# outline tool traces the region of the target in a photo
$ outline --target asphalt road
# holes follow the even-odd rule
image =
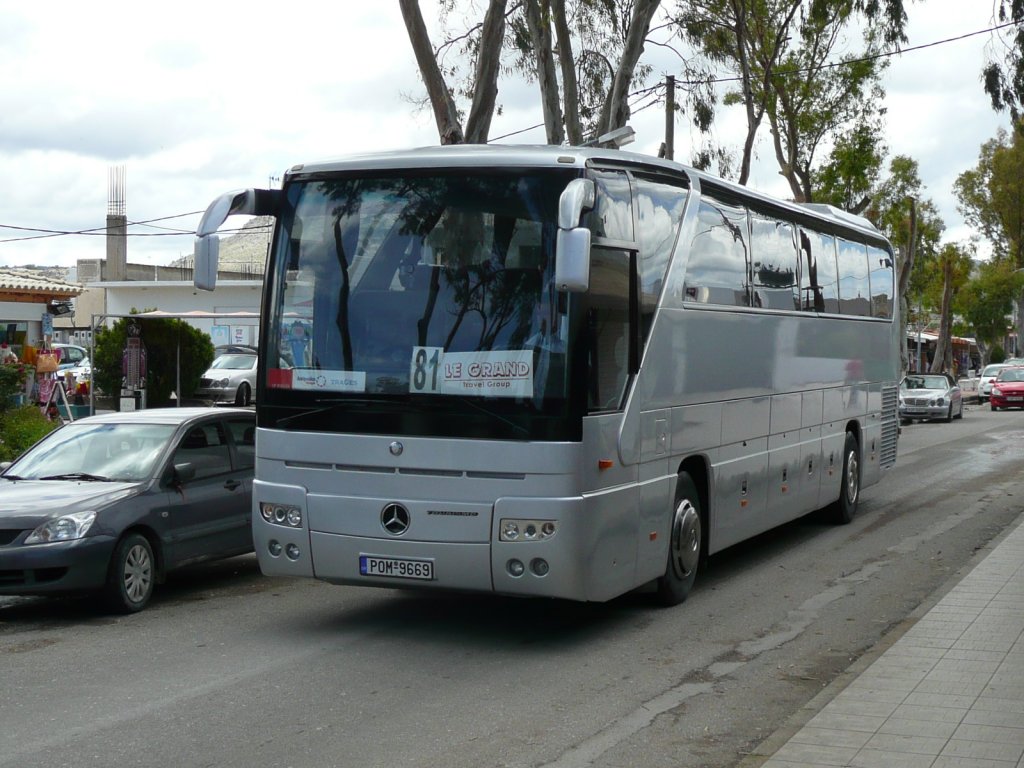
[[[260,575],[253,556],[188,569],[163,586],[146,612],[130,617],[107,617],[88,600],[0,599],[0,767],[65,766],[446,766],[601,766],[734,766],[877,642],[907,626],[989,542],[1020,517],[1024,495],[1024,412],[999,412],[970,405],[963,422],[914,424],[903,429],[898,466],[883,482],[863,492],[859,516],[850,526],[834,527],[808,517],[714,557],[685,605],[659,609],[644,595],[630,595],[606,605],[419,594],[337,587],[308,581],[271,580]]]

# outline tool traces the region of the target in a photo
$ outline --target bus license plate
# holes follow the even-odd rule
[[[404,579],[423,580],[434,580],[433,562],[428,560],[417,560],[411,559],[378,557],[360,554],[359,559],[360,574],[366,576],[380,576]]]

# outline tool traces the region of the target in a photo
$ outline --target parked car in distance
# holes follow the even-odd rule
[[[217,402],[228,402],[240,406],[250,405],[255,390],[258,358],[255,352],[247,353],[225,353],[215,358],[208,369],[202,374],[199,386],[195,392],[196,398]]]
[[[902,423],[906,424],[916,420],[924,420],[941,419],[947,422],[963,416],[963,399],[961,390],[953,378],[947,374],[908,374],[901,382],[899,390],[899,417]]]
[[[242,354],[258,354],[257,348],[253,346],[240,344],[228,344],[226,345],[219,345],[214,347],[215,355],[215,359],[225,354],[233,353]]]
[[[990,394],[990,406],[992,411],[997,411],[1003,408],[1024,408],[1024,367],[1013,366],[1001,369],[992,384]]]
[[[979,377],[978,384],[978,392],[979,400],[983,402],[989,398],[992,383],[1000,370],[1010,366],[1006,362],[999,364],[990,364],[983,369]]]
[[[112,610],[128,613],[144,609],[157,583],[176,567],[207,560],[230,557],[252,551],[251,514],[255,421],[254,413],[243,409],[165,408],[97,415],[71,422],[52,432],[11,463],[0,463],[0,595],[54,595],[84,592],[98,592]]]
[[[55,349],[60,350],[60,357],[58,367],[61,371],[72,368],[82,363],[82,361],[88,359],[88,350],[78,345],[62,343],[54,343],[50,345]]]

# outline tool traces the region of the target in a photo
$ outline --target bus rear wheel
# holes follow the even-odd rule
[[[838,500],[829,507],[830,516],[835,523],[846,524],[852,521],[856,514],[859,499],[860,479],[859,444],[855,435],[847,431],[844,445],[840,495]]]
[[[704,551],[704,540],[700,498],[695,484],[688,473],[682,472],[678,477],[675,503],[671,524],[668,559],[664,575],[657,580],[658,601],[667,606],[676,605],[685,601],[694,584]]]

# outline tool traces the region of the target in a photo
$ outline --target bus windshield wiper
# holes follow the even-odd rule
[[[88,481],[109,482],[112,480],[108,477],[82,472],[75,472],[73,473],[68,473],[45,476],[38,478],[41,480],[81,480]]]
[[[12,480],[12,481],[25,480],[25,478],[17,475],[9,474],[5,474],[7,475],[2,475],[3,479]]]

